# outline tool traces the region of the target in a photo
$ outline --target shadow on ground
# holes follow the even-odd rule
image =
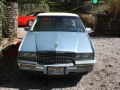
[[[18,68],[17,63],[16,56],[18,51],[16,51],[19,46],[19,44],[15,49],[15,46],[11,45],[13,46],[9,45],[11,46],[6,47],[7,49],[2,51],[4,51],[3,57],[0,61],[0,87],[3,88],[16,88],[21,90],[26,89],[36,89],[49,90],[55,88],[62,88],[73,87],[77,85],[77,84],[81,79],[84,74],[74,77],[43,77],[33,76],[32,74],[28,73],[21,72]],[[13,56],[10,56],[11,55]]]
[[[26,89],[36,89],[49,90],[55,88],[63,88],[72,87],[76,86],[79,81],[80,81],[83,75],[82,75],[75,77],[43,77],[35,76],[34,74],[34,76],[30,73],[25,73],[20,71],[18,68],[17,63],[16,65],[16,60],[8,60],[2,59],[4,60],[0,60],[0,87],[9,88],[16,88],[21,90]]]

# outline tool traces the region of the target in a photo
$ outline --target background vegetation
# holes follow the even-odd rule
[[[37,11],[35,12],[39,11],[44,12],[42,11],[46,12],[49,12],[49,6],[46,2],[46,0],[36,0],[27,2],[27,0],[20,0],[22,1],[18,1],[18,8],[19,12],[18,10],[20,16],[21,15],[25,15],[31,12],[34,12]]]
[[[110,6],[109,11],[110,9],[110,14],[113,18],[120,19],[120,0],[111,0],[109,1],[108,1]]]

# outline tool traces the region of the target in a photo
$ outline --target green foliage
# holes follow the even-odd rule
[[[18,3],[37,3],[42,2],[46,2],[48,0],[17,0]]]
[[[26,1],[28,0],[20,0],[18,3],[19,15],[25,15],[31,12],[35,11],[38,12],[36,11],[48,12],[49,10],[49,6],[46,2],[46,0],[33,0],[35,1],[31,0],[28,2]]]

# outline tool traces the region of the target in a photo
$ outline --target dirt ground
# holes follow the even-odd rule
[[[92,40],[94,44],[96,52],[96,58],[97,62],[96,62],[94,70],[89,73],[86,75],[80,75],[79,77],[71,78],[67,78],[63,77],[59,78],[47,77],[38,77],[32,76],[27,73],[20,72],[16,64],[16,60],[5,60],[7,59],[0,60],[0,90],[40,90],[80,90],[120,90],[120,38],[114,38],[92,37]]]

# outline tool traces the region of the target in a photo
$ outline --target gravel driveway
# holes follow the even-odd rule
[[[34,77],[28,74],[22,73],[19,71],[16,65],[16,60],[0,60],[0,90],[22,90],[34,89],[35,90],[74,90],[120,90],[120,38],[106,38],[96,37],[92,37],[92,40],[95,46],[96,52],[96,59],[97,61],[95,65],[95,69],[91,72],[86,75],[82,75],[78,77],[72,78],[59,78],[41,77]]]

